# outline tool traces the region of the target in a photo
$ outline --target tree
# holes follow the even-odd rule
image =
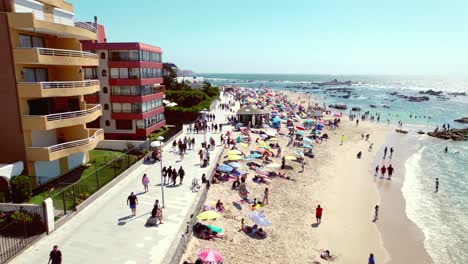
[[[163,81],[166,88],[166,90],[176,90],[178,89],[177,74],[175,70],[173,68],[166,64],[163,64]]]

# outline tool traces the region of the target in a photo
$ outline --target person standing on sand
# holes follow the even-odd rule
[[[379,207],[377,204],[374,209],[375,209],[374,216],[374,221],[373,219],[374,222],[378,219],[379,215]]]
[[[374,176],[377,176],[378,174],[379,168],[378,164],[375,169],[375,173]]]
[[[439,178],[436,178],[435,187],[435,193],[438,193],[439,185]]]
[[[286,168],[285,167],[285,161],[286,163],[285,158],[283,155],[282,160],[281,170],[282,169]]]
[[[268,204],[268,201],[269,189],[266,187],[264,191],[263,204],[266,204],[264,205]]]
[[[317,225],[321,223],[321,219],[323,210],[319,204],[316,209],[315,216],[316,214],[316,223]]]
[[[391,159],[393,155],[394,149],[393,151],[393,147],[391,147],[390,150],[390,154],[389,158]]]
[[[369,257],[368,264],[375,264],[374,254],[373,256],[372,252]]]
[[[344,135],[342,135],[341,138],[341,144],[339,145],[343,145],[344,141]]]
[[[383,159],[385,159],[387,154],[388,148],[386,147],[385,146]]]
[[[136,216],[136,207],[138,203],[138,201],[137,196],[133,193],[135,192],[131,192],[127,199],[127,205],[129,205],[132,213],[132,216]]]
[[[381,178],[384,178],[385,176],[386,170],[387,170],[385,166],[386,165],[382,165],[381,170]]]
[[[149,180],[149,179],[146,174],[144,174],[142,180],[142,185],[143,183],[145,193],[148,192],[148,186],[150,181]]]
[[[393,168],[391,164],[390,164],[387,169],[388,173],[388,178],[386,179],[390,180],[392,176],[394,168]]]

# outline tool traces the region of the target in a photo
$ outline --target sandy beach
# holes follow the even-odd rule
[[[193,237],[181,262],[186,261],[195,262],[198,249],[211,248],[218,250],[224,257],[224,263],[256,263],[260,261],[267,263],[366,263],[370,253],[374,253],[377,263],[404,263],[400,260],[421,260],[412,263],[432,263],[421,242],[422,233],[404,214],[404,200],[400,190],[394,204],[390,207],[391,195],[401,189],[401,178],[392,188],[385,187],[394,182],[373,176],[375,164],[382,160],[382,152],[390,134],[394,134],[394,127],[365,121],[357,125],[346,117],[342,117],[340,127],[334,130],[326,129],[329,139],[320,144],[314,144],[314,159],[306,158],[305,168],[303,173],[299,162],[287,161],[288,168],[284,170],[291,180],[274,177],[268,185],[253,183],[252,178],[255,171],[249,171],[247,186],[250,198],[262,199],[265,187],[269,187],[269,203],[261,209],[273,225],[264,228],[268,235],[266,239],[251,238],[241,230],[241,219],[245,218],[246,224],[252,225],[248,215],[252,208],[247,204],[240,204],[238,192],[231,190],[231,182],[213,184],[208,194],[206,205],[214,206],[219,199],[225,204],[226,211],[220,219],[203,221],[204,224],[211,224],[223,229],[224,239],[204,240]],[[295,147],[286,147],[287,137],[279,137],[279,144],[282,148],[282,155],[294,155]],[[323,209],[322,224],[315,225],[315,208],[320,204]],[[307,97],[303,94],[290,93],[289,99],[298,103]],[[398,174],[403,175],[402,160],[395,160],[392,164]],[[330,250],[333,260],[322,260],[319,254],[325,249]],[[373,222],[375,204],[381,206],[379,220]],[[400,232],[407,232],[392,237],[392,228],[398,228]],[[386,200],[383,206],[379,189],[384,189]],[[370,134],[369,142],[362,140],[361,134]],[[356,155],[361,150],[363,154],[362,158],[357,160]],[[340,139],[343,134],[345,138],[344,144],[340,146]],[[373,151],[368,151],[369,143],[373,143]],[[248,152],[248,148],[238,147],[241,151]],[[280,158],[273,158],[275,163],[281,163]],[[281,133],[287,133],[287,128],[282,127]],[[399,245],[398,238],[406,241]],[[383,246],[388,244],[391,253]],[[386,166],[390,162],[387,157]],[[244,166],[246,172],[245,162],[241,162]],[[390,195],[388,189],[393,190]]]

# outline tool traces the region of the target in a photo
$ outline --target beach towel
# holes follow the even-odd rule
[[[210,229],[212,231],[218,233],[218,234],[222,232],[223,230],[222,228],[210,225],[206,225],[206,227]]]

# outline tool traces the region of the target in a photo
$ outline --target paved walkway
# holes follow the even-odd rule
[[[142,165],[60,228],[50,235],[45,237],[14,259],[11,263],[46,263],[50,251],[53,245],[58,244],[63,256],[63,263],[75,263],[79,264],[92,263],[120,263],[124,264],[157,263],[161,262],[183,223],[184,219],[195,200],[196,194],[191,192],[190,187],[193,178],[197,178],[201,182],[201,175],[213,167],[215,162],[211,162],[209,168],[200,168],[197,152],[203,139],[204,134],[186,134],[186,126],[184,132],[180,137],[188,136],[195,137],[197,147],[193,150],[188,150],[183,161],[179,163],[179,156],[171,152],[172,145],[169,144],[163,148],[163,165],[176,167],[177,170],[181,164],[186,172],[183,186],[169,187],[165,188],[165,204],[163,224],[156,227],[144,227],[153,206],[155,199],[161,200],[160,175],[160,163]],[[131,213],[126,201],[130,192],[138,193],[139,206],[137,208],[137,216],[132,218],[128,217]],[[140,179],[145,172],[151,179],[149,193],[145,193]],[[216,108],[216,123],[225,123],[225,113]],[[215,160],[222,151],[222,147],[218,146],[210,154],[211,161]],[[219,145],[219,134],[213,134],[207,132],[207,141],[211,135]]]

